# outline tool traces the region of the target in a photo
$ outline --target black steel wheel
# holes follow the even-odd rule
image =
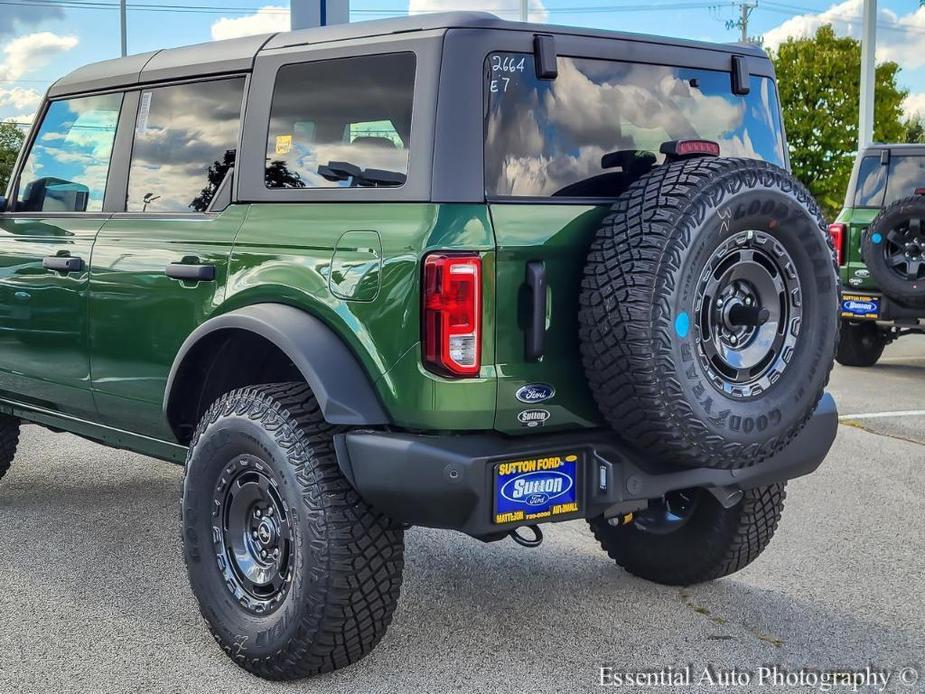
[[[925,235],[920,217],[913,217],[903,220],[887,232],[886,236],[882,244],[883,252],[887,266],[902,279],[908,281],[917,281],[925,278]]]
[[[762,231],[748,230],[729,239],[718,247],[707,262],[700,280],[696,309],[697,315],[698,354],[713,385],[727,395],[743,398],[752,397],[770,388],[786,369],[800,332],[802,313],[800,281],[792,259],[784,246],[771,235]]]
[[[690,520],[699,504],[700,498],[704,490],[697,488],[669,492],[660,499],[650,501],[649,506],[643,511],[634,514],[633,523],[641,531],[654,534],[667,534],[676,531]]]
[[[871,223],[861,241],[862,257],[878,289],[895,302],[908,307],[925,309],[925,221],[925,196],[915,195],[895,202],[884,208]]]
[[[271,613],[281,604],[291,584],[293,553],[292,519],[282,498],[279,480],[264,460],[252,455],[241,455],[232,460],[219,478],[213,496],[213,539],[217,561],[229,592],[244,608],[257,614]]]

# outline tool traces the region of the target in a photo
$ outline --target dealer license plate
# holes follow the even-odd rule
[[[846,318],[867,319],[878,319],[880,315],[881,300],[879,296],[874,296],[866,294],[848,293],[843,293],[841,300],[841,316]]]
[[[499,524],[530,521],[540,521],[579,512],[578,478],[581,456],[577,453],[562,453],[503,462],[495,465],[493,476],[494,502],[494,523]]]

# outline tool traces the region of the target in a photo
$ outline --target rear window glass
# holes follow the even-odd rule
[[[536,78],[533,55],[518,53],[495,53],[486,62],[488,105],[486,133],[486,186],[489,196],[568,197],[612,197],[665,157],[658,153],[662,142],[695,138],[718,141],[723,156],[738,156],[765,160],[781,166],[785,164],[782,133],[776,89],[772,79],[752,76],[749,96],[733,95],[729,72],[559,57],[557,79],[547,81]],[[604,169],[601,157],[614,153]]]
[[[915,194],[916,189],[925,187],[925,155],[894,155],[890,159],[889,165],[882,165],[880,156],[864,156],[858,166],[857,182],[854,197],[854,206],[879,208],[890,204],[898,200]]]
[[[268,188],[384,187],[396,187],[404,184],[408,172],[415,66],[414,53],[395,53],[288,65],[280,69],[272,101],[265,182]]]

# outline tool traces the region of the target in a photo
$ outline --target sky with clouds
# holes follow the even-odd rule
[[[43,92],[54,79],[85,63],[119,56],[119,17],[116,5],[68,7],[65,0],[60,5],[5,5],[0,13],[0,119],[25,123],[31,120]],[[734,41],[738,32],[725,24],[739,13],[730,0],[657,0],[646,5],[633,0],[585,0],[577,4],[568,0],[529,0],[531,17],[534,21],[668,35],[710,41]],[[178,0],[146,0],[145,9],[133,9],[129,0],[128,39],[130,53],[243,35],[287,30],[289,21],[287,0],[199,0],[184,11],[150,9],[155,5],[185,6]],[[908,113],[925,113],[925,8],[916,0],[879,0],[878,58],[897,61],[901,66],[900,83],[911,92],[905,106]],[[766,46],[775,47],[789,36],[807,35],[823,24],[832,24],[840,35],[859,36],[862,0],[846,0],[834,4],[829,0],[762,0],[751,16],[749,34],[764,36]],[[358,21],[414,12],[467,9],[487,10],[512,19],[519,15],[520,0],[351,0],[351,20]]]

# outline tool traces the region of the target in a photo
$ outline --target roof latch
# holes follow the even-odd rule
[[[534,43],[535,65],[537,78],[543,80],[553,80],[557,78],[558,74],[555,40],[552,35],[538,34],[534,36]]]
[[[746,95],[750,93],[750,74],[746,57],[741,55],[734,55],[732,58],[732,92],[736,95]]]

